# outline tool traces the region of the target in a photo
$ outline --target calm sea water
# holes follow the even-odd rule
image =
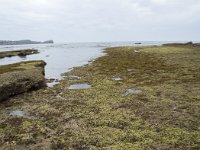
[[[60,79],[62,73],[70,71],[73,67],[81,66],[85,64],[86,64],[93,59],[94,59],[103,55],[103,49],[108,47],[123,46],[136,46],[135,42],[106,42],[102,43],[68,43],[52,44],[26,45],[0,46],[0,51],[6,51],[23,49],[32,48],[38,49],[40,53],[38,54],[31,55],[24,57],[17,57],[19,56],[8,58],[0,59],[0,65],[2,65],[14,63],[22,61],[37,60],[44,60],[47,64],[45,68],[46,76],[46,78],[51,78]],[[152,45],[160,45],[166,43],[170,43],[168,42],[141,42],[142,47],[143,46]]]

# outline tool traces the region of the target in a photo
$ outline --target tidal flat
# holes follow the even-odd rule
[[[195,150],[200,149],[200,46],[185,45],[187,46],[159,46],[137,47],[118,47],[105,49],[106,55],[97,59],[88,65],[74,68],[71,72],[65,73],[65,76],[77,76],[81,78],[71,80],[66,78],[52,88],[42,89],[16,96],[4,102],[0,103],[0,149],[73,149],[77,150],[100,149],[116,149],[146,150],[150,149]],[[67,89],[70,85],[88,83],[92,88],[76,90]],[[19,110],[29,114],[28,117],[9,115],[14,111]],[[129,94],[124,97],[124,93],[130,89],[141,90],[140,94]],[[113,77],[119,77],[124,80],[113,80]]]

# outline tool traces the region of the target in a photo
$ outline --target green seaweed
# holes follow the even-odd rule
[[[59,84],[52,88],[39,90],[14,97],[10,101],[0,104],[0,120],[1,124],[0,129],[0,147],[15,147],[26,143],[26,148],[31,149],[82,149],[106,149],[132,149],[136,150],[159,149],[179,149],[188,150],[199,149],[200,141],[200,96],[200,62],[199,64],[200,51],[200,47],[180,46],[153,46],[149,47],[125,47],[109,48],[104,51],[108,54],[97,59],[91,64],[76,68],[65,75],[74,75],[82,77],[74,80],[64,79]],[[20,120],[16,126],[9,121],[17,119],[7,115],[9,110],[13,110],[16,109],[27,110],[33,118],[17,118]],[[68,86],[77,83],[89,83],[93,88],[81,90],[71,90],[67,89]],[[123,93],[128,89],[140,89],[144,93],[123,96]],[[119,81],[113,81],[112,77],[119,77],[124,80]]]
[[[11,72],[16,71],[20,71],[32,69],[40,67],[43,68],[46,64],[45,62],[41,60],[42,61],[33,61],[21,62],[13,64],[5,65],[0,65],[0,74]]]

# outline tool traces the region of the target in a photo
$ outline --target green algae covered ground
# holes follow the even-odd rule
[[[2,58],[9,57],[18,56],[23,57],[29,55],[35,54],[39,53],[38,50],[34,49],[26,49],[22,50],[10,51],[6,51],[0,52],[0,60]]]
[[[76,68],[72,71],[64,75],[67,76],[73,75],[81,77],[71,80],[67,77],[54,87],[20,95],[0,104],[0,149],[66,149],[85,150],[89,149],[94,150],[124,150],[128,149],[133,150],[146,150],[150,149],[161,150],[196,150],[200,149],[200,47],[186,46],[156,46],[152,47],[125,47],[109,48],[105,50],[106,55],[85,66]],[[66,88],[76,83],[87,83],[93,86],[92,88],[81,90],[73,90]],[[23,117],[11,116],[10,113],[16,110],[20,110],[28,113]],[[134,93],[124,96],[128,89],[143,91],[140,93]],[[123,79],[118,81],[112,79],[113,77]]]
[[[11,64],[5,65],[0,65],[0,74],[10,73],[16,71],[21,71],[41,68],[42,72],[44,72],[44,68],[46,64],[44,61],[40,60],[36,61],[28,61]]]

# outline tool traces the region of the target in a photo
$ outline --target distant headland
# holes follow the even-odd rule
[[[14,41],[0,40],[0,45],[17,45],[32,44],[47,44],[54,43],[54,41],[53,40],[49,40],[42,42],[38,41],[24,40]]]

